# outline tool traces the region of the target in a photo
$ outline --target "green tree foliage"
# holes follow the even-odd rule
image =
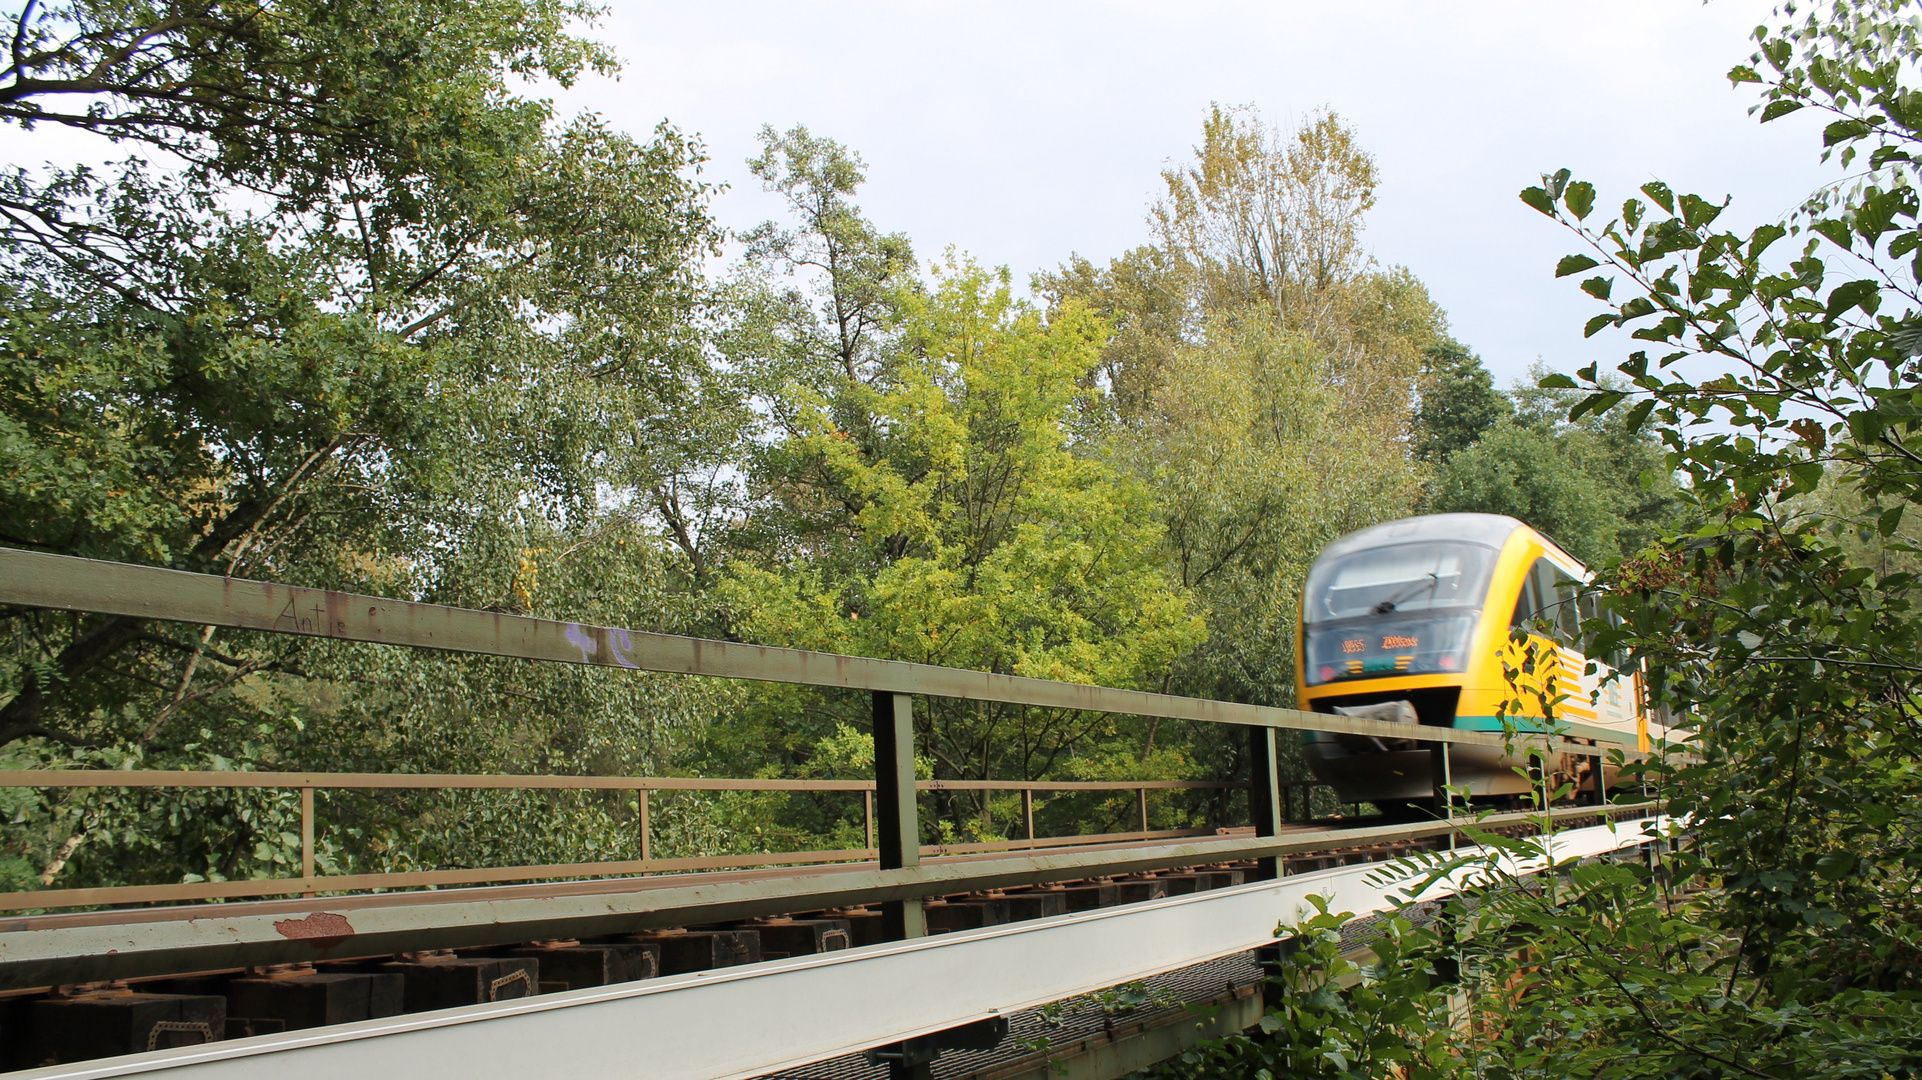
[[[787,194],[798,221],[792,230],[766,225],[753,234],[738,323],[726,340],[765,394],[768,427],[748,481],[755,501],[723,590],[732,603],[733,632],[748,640],[1104,685],[1145,686],[1201,634],[1200,622],[1158,566],[1159,529],[1146,490],[1094,457],[1076,453],[1071,434],[1108,329],[1079,304],[1047,317],[1014,299],[1006,277],[953,258],[935,270],[932,291],[918,285],[905,241],[872,228],[848,201],[862,177],[858,160],[837,145],[799,130],[764,134],[767,150],[754,164],[771,186]],[[977,779],[1057,776],[1115,732],[1113,718],[929,698],[923,705],[919,737],[936,777]],[[814,693],[769,691],[745,734],[751,749],[800,764],[832,748],[841,724],[864,724],[860,702],[824,702]],[[979,827],[980,804],[946,806],[951,825]],[[771,282],[799,270],[811,277],[776,292]]]
[[[1458,343],[1447,341],[1425,349],[1418,385],[1419,403],[1416,412],[1415,456],[1422,461],[1446,462],[1451,455],[1474,445],[1496,424],[1514,414],[1514,406],[1508,397],[1494,386],[1492,377],[1479,358]]]
[[[1133,433],[1116,438],[1124,459],[1150,480],[1167,527],[1167,551],[1175,576],[1208,604],[1210,639],[1179,663],[1174,684],[1184,691],[1229,700],[1276,704],[1292,703],[1294,639],[1299,613],[1299,587],[1314,556],[1334,536],[1404,513],[1419,493],[1420,474],[1403,449],[1392,420],[1351,411],[1331,360],[1310,338],[1260,316],[1215,320],[1204,343],[1180,348],[1151,417]]]
[[[1436,468],[1428,494],[1428,506],[1438,512],[1463,511],[1508,514],[1544,531],[1589,565],[1597,567],[1638,551],[1674,521],[1682,500],[1662,447],[1650,433],[1629,427],[1623,414],[1586,414],[1573,423],[1565,419],[1580,397],[1562,389],[1523,385],[1516,388],[1512,415],[1487,428],[1476,443],[1450,453]],[[1538,364],[1529,381],[1539,383],[1551,375]]]
[[[1106,320],[1112,330],[1095,374],[1108,391],[1107,401],[1117,419],[1131,423],[1149,414],[1156,395],[1164,386],[1176,349],[1183,343],[1191,318],[1192,273],[1187,265],[1162,246],[1142,245],[1116,258],[1105,269],[1076,254],[1055,273],[1038,275],[1034,285],[1051,307],[1076,299]]]
[[[0,542],[37,549],[521,611],[555,611],[653,627],[689,624],[678,561],[662,556],[645,510],[731,439],[737,410],[689,331],[701,292],[697,261],[714,244],[695,145],[666,126],[642,142],[514,91],[522,80],[569,82],[585,69],[612,70],[608,54],[570,30],[590,9],[543,0],[474,4],[297,3],[250,9],[191,3],[152,7],[85,1],[17,9],[14,64],[0,80],[0,119],[29,128],[65,127],[141,151],[125,163],[9,170],[0,181],[0,523]],[[691,723],[688,694],[639,680],[394,654],[109,618],[6,612],[0,736],[22,760],[312,768],[358,761],[393,768],[636,768]],[[33,811],[19,847],[57,873],[87,836],[147,837],[154,871],[246,876],[273,852],[272,828],[241,818],[173,814],[144,835],[121,810],[61,798]],[[358,858],[401,858],[370,839],[408,814],[392,804],[368,808]],[[62,882],[112,879],[119,856],[88,842]]]

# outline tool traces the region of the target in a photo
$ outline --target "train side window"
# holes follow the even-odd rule
[[[1533,603],[1532,590],[1533,575],[1530,574],[1523,579],[1511,620],[1511,628],[1523,626],[1534,617],[1535,607]]]
[[[1582,618],[1579,594],[1580,584],[1573,577],[1551,565],[1550,569],[1553,575],[1553,596],[1559,644],[1573,646],[1579,644],[1582,638],[1580,625]]]
[[[1548,602],[1542,593],[1542,571],[1546,564],[1544,560],[1538,559],[1523,577],[1515,608],[1511,620],[1511,627],[1526,627],[1532,630],[1532,622],[1543,614]]]
[[[1618,648],[1610,651],[1605,659],[1609,667],[1617,671],[1625,671],[1627,660],[1625,654]],[[1609,627],[1619,629],[1623,624],[1623,620],[1615,611],[1604,611]]]
[[[1581,602],[1576,597],[1579,586],[1575,579],[1543,557],[1533,564],[1524,579],[1511,622],[1511,627],[1527,625],[1537,620],[1548,620],[1547,635],[1564,646],[1580,641]]]

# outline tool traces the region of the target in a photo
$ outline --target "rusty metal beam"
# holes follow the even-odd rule
[[[573,622],[542,619],[12,549],[0,547],[0,603],[136,617],[304,636],[637,670],[903,694],[915,694],[1082,711],[1499,747],[1507,742],[1502,734],[1408,725],[1295,710],[1043,680],[928,665],[700,639]],[[1567,740],[1528,735],[1527,745],[1574,752],[1593,749]]]

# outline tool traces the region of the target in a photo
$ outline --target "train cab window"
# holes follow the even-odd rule
[[[1497,554],[1493,548],[1471,542],[1435,541],[1384,545],[1316,561],[1303,590],[1303,675],[1310,686],[1338,680],[1464,672]]]
[[[1331,563],[1317,563],[1306,585],[1305,620],[1311,623],[1355,617],[1462,607],[1480,607],[1495,552],[1479,545],[1455,542],[1437,542],[1421,544],[1400,544],[1355,552]]]

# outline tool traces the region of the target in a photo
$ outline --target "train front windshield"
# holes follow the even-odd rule
[[[1465,542],[1433,541],[1392,545],[1353,552],[1316,563],[1305,589],[1303,651],[1307,684],[1318,685],[1350,679],[1464,671],[1467,653],[1498,553],[1492,548]]]

